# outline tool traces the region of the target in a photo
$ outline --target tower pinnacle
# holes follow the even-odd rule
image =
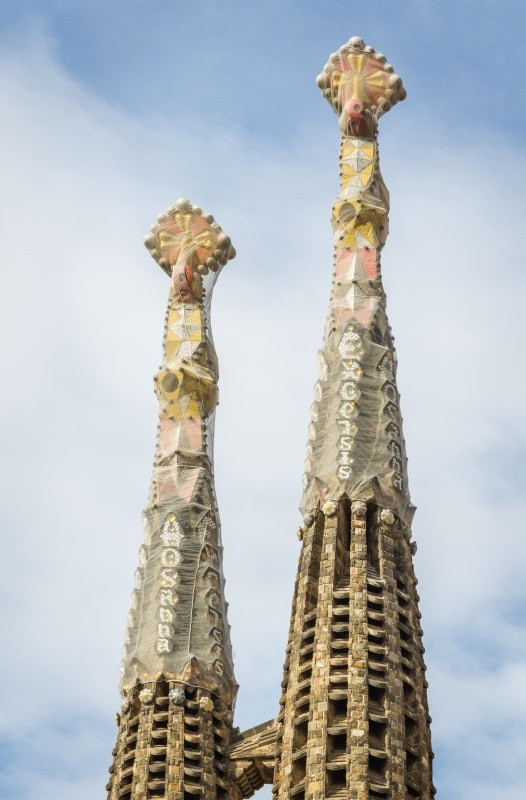
[[[212,458],[214,415],[217,399],[217,360],[212,341],[209,316],[212,289],[224,264],[236,254],[232,246],[213,218],[183,199],[161,215],[145,242],[152,255],[171,278],[163,346],[163,363],[154,381],[159,403],[159,424],[149,502],[144,515],[145,529],[123,656],[121,687],[123,702],[109,792],[109,800],[146,800],[157,797],[173,800],[198,795],[205,786],[207,800],[232,795],[226,763],[226,753],[232,727],[233,704],[236,694],[224,585],[219,520],[214,488]]]
[[[386,314],[380,267],[380,254],[388,233],[389,195],[380,172],[377,140],[377,119],[406,95],[402,83],[384,57],[355,36],[331,57],[316,82],[338,115],[342,138],[340,153],[340,193],[333,206],[334,254],[333,284],[323,346],[319,354],[320,370],[310,424],[301,508],[308,521],[317,506],[336,502],[343,495],[364,501],[371,500],[398,513],[400,518],[410,521],[412,515],[407,482],[405,447],[402,432],[398,393],[395,380],[396,362],[392,338]]]

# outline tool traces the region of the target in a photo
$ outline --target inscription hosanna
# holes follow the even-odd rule
[[[173,640],[175,617],[174,607],[178,601],[175,589],[178,583],[177,567],[181,560],[180,545],[183,539],[181,527],[173,513],[169,513],[165,520],[161,535],[163,546],[160,557],[159,585],[160,585],[159,597],[156,650],[159,655],[169,653],[173,650]]]

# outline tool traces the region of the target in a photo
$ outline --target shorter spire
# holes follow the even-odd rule
[[[224,587],[220,526],[213,479],[213,434],[218,375],[217,359],[212,340],[209,315],[213,287],[223,266],[235,253],[230,241],[212,217],[186,200],[181,200],[161,215],[145,241],[150,253],[171,278],[171,283],[163,346],[163,363],[154,381],[159,403],[159,425],[149,503],[144,513],[145,533],[130,614],[122,670],[122,688],[127,691],[139,681],[145,683],[163,675],[166,679],[206,688],[231,703],[236,692]]]

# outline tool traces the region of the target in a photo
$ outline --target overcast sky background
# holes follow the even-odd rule
[[[338,121],[314,83],[329,54],[355,34],[383,52],[404,80],[409,95],[380,124],[382,170],[391,194],[391,232],[383,254],[384,278],[399,360],[399,376],[413,500],[418,507],[414,528],[429,681],[436,782],[440,800],[482,800],[526,796],[526,699],[525,374],[525,257],[524,189],[526,176],[524,46],[526,10],[520,0],[415,0],[367,3],[300,0],[191,0],[0,0],[0,227],[2,362],[3,553],[0,562],[0,796],[8,800],[90,800],[103,797],[115,734],[119,661],[150,476],[157,416],[152,377],[159,364],[168,281],[141,243],[157,215],[182,195],[214,214],[239,251],[217,282],[212,322],[222,376],[216,429],[216,471],[239,694],[236,724],[246,728],[276,715],[299,543],[295,535],[308,421],[332,273],[331,205],[338,190]]]

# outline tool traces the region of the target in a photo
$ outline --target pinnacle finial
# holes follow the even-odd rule
[[[219,272],[227,261],[235,257],[235,250],[229,237],[224,233],[212,215],[204,214],[201,208],[182,198],[158,217],[157,222],[145,239],[145,244],[152,256],[171,277],[176,266],[186,270],[190,292],[199,300],[201,285],[200,276],[213,272]]]
[[[317,84],[338,115],[340,127],[344,136],[375,136],[378,118],[398,102],[407,96],[401,80],[383,54],[377,52],[373,47],[366,45],[360,37],[353,37],[331,56],[317,80]]]

